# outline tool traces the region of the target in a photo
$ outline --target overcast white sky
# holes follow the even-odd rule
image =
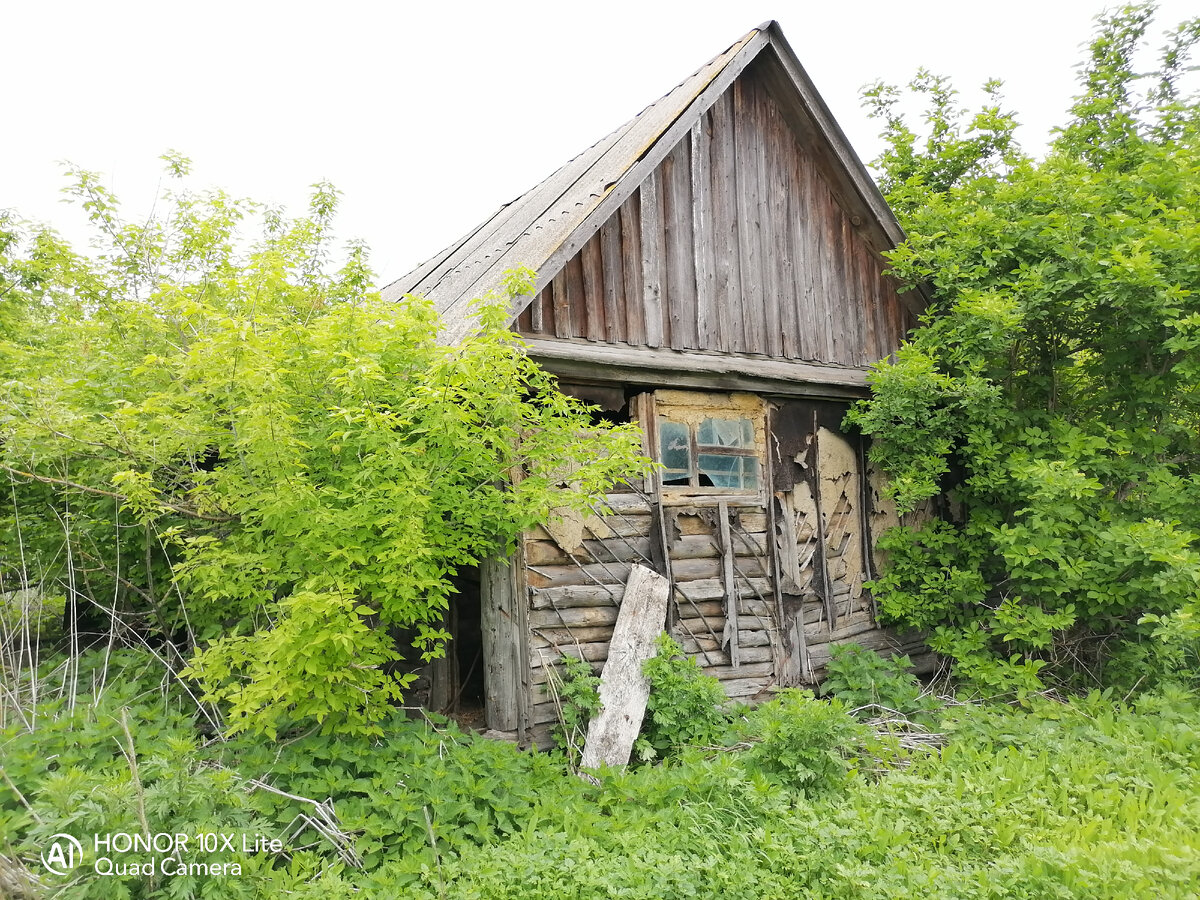
[[[62,159],[101,171],[132,213],[146,211],[160,172],[159,154],[173,148],[193,158],[195,186],[214,186],[301,211],[311,182],[328,178],[344,193],[337,233],[367,240],[382,285],[426,258],[645,106],[752,27],[776,19],[863,160],[876,155],[878,127],[859,109],[858,90],[873,79],[905,82],[920,65],[950,76],[969,98],[988,76],[1005,79],[1008,104],[1024,121],[1023,145],[1038,149],[1075,92],[1074,72],[1094,14],[1114,4],[1096,0],[876,0],[736,2],[629,0],[483,3],[206,1],[202,3],[36,0],[0,0],[4,36],[6,133],[0,140],[0,205],[52,224],[72,238],[81,234],[78,215],[59,203]],[[1199,11],[1195,0],[1162,0],[1154,44],[1162,30]]]

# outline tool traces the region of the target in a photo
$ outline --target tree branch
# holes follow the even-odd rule
[[[0,470],[6,471],[11,474],[42,483],[58,485],[73,488],[90,494],[109,497],[124,502],[128,500],[126,496],[113,492],[85,485],[65,479],[39,475],[23,471],[0,463]],[[159,500],[159,505],[165,508],[186,516],[216,523],[235,521],[236,517],[231,515],[211,516],[192,508]]]

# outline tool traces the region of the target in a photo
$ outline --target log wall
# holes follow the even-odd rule
[[[769,697],[772,688],[818,681],[834,645],[851,641],[883,652],[925,653],[920,637],[879,627],[865,582],[871,578],[873,532],[897,521],[877,473],[867,471],[860,442],[836,431],[846,406],[833,402],[776,403],[767,421],[770,483],[760,499],[672,496],[665,498],[649,484],[647,493],[610,494],[611,512],[577,519],[567,528],[559,521],[526,533],[522,547],[527,604],[531,725],[542,742],[558,715],[554,681],[559,658],[565,654],[588,660],[599,673],[607,654],[631,567],[637,562],[669,575],[672,586],[666,629],[732,699],[755,701]]]

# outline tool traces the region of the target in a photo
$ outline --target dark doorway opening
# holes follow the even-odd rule
[[[463,567],[453,579],[455,592],[450,599],[450,606],[445,619],[446,630],[451,634],[444,657],[431,663],[428,708],[454,718],[464,729],[480,730],[486,728],[484,709],[485,687],[481,614],[481,598],[480,575],[478,567]]]

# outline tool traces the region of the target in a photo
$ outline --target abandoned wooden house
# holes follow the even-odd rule
[[[527,534],[512,559],[483,566],[477,584],[465,584],[450,627],[456,638],[446,661],[433,667],[428,705],[437,708],[472,699],[483,704],[488,729],[542,744],[556,713],[548,672],[564,652],[603,664],[632,564],[643,563],[670,579],[671,599],[663,625],[733,697],[754,700],[772,688],[817,681],[835,643],[852,641],[881,651],[924,653],[920,638],[880,627],[865,582],[874,573],[873,536],[897,521],[857,436],[840,430],[849,402],[866,395],[867,366],[897,350],[924,302],[919,293],[899,294],[880,254],[904,240],[902,230],[774,22],[754,29],[628,122],[386,290],[384,295],[422,294],[436,303],[449,341],[468,333],[470,301],[499,286],[502,273],[523,264],[538,272],[537,292],[513,310],[514,327],[528,342],[535,359],[558,376],[563,390],[600,406],[610,418],[640,423],[647,453],[664,467],[643,489],[610,495],[608,516],[568,516]]]

